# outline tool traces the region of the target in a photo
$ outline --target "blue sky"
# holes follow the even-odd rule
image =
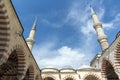
[[[92,4],[100,20],[103,24],[104,32],[105,30],[106,35],[108,35],[109,43],[110,45],[114,39],[115,39],[116,35],[120,29],[120,4],[119,6],[120,2],[119,0],[71,0],[36,0],[38,1],[32,0],[12,0],[14,6],[22,24],[24,29],[24,37],[27,38],[29,34],[29,32],[33,24],[35,17],[38,16],[39,18],[37,25],[37,30],[35,38],[35,44],[32,51],[35,58],[40,68],[43,68],[48,66],[52,66],[58,68],[68,67],[79,68],[87,66],[96,54],[100,53],[101,51],[100,47],[97,41],[97,36],[95,30],[93,29],[93,25],[92,21],[91,16],[89,5]]]

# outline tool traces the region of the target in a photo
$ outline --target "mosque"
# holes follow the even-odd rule
[[[101,54],[97,54],[93,59],[90,64],[91,67],[78,69],[69,68],[57,69],[53,67],[47,67],[43,69],[40,69],[33,56],[31,51],[35,41],[34,38],[36,30],[37,19],[36,19],[30,32],[29,37],[25,40],[23,36],[23,32],[24,30],[19,19],[12,3],[11,0],[0,0],[0,80],[120,80],[120,33],[117,34],[115,39],[109,46],[108,42],[108,38],[105,34],[102,27],[102,23],[99,20],[96,13],[95,12],[91,6],[92,19],[94,24],[93,26],[96,31],[98,37],[98,41],[101,47],[102,51],[102,53]]]

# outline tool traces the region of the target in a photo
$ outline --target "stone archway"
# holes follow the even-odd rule
[[[65,79],[67,80],[75,80],[73,78],[69,77],[67,78]]]
[[[35,80],[39,80],[39,77],[38,74],[35,78]]]
[[[25,64],[25,59],[23,51],[22,51],[19,49],[15,49],[9,56],[6,62],[1,65],[0,66],[0,80],[18,80],[18,78],[21,78],[25,75],[23,75],[25,68],[24,70]],[[20,76],[22,77],[19,77]]]
[[[114,60],[115,65],[114,63],[115,66],[115,69],[120,71],[120,42],[118,42],[118,45],[117,43],[114,56],[115,62]]]
[[[72,75],[68,75],[64,77],[63,80],[76,80],[76,78]]]
[[[17,80],[17,76],[18,74],[17,70],[18,64],[18,60],[17,55],[15,51],[13,51],[13,52],[9,57],[6,63],[3,63],[0,67],[0,80]]]
[[[116,74],[113,66],[112,63],[109,63],[111,62],[105,59],[103,59],[102,66],[102,76],[104,79],[111,80],[119,80],[118,75]]]
[[[84,80],[100,80],[100,79],[97,75],[92,73],[93,74],[90,73],[86,75],[83,79]]]
[[[23,80],[34,80],[34,68],[35,67],[31,66],[27,69],[27,71]]]
[[[88,75],[87,78],[86,76],[84,80],[100,80],[100,79],[93,75]]]
[[[44,80],[53,80],[55,79],[51,77],[48,77],[44,78]]]

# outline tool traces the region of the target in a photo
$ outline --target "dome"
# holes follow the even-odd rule
[[[55,67],[51,66],[47,66],[44,68],[52,68],[55,69],[53,68],[57,69]]]
[[[78,71],[88,71],[95,70],[95,68],[91,67],[85,67],[83,68],[79,68]]]
[[[64,68],[59,71],[61,72],[76,72],[76,70],[72,68]]]
[[[59,72],[59,70],[52,66],[47,66],[47,67],[42,69],[41,72]]]

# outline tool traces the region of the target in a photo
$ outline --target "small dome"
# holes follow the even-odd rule
[[[44,72],[59,72],[59,70],[52,66],[47,66],[47,67],[42,69],[41,71]]]
[[[76,70],[72,68],[64,68],[59,71],[61,72],[75,72]]]
[[[78,71],[88,71],[95,70],[95,68],[91,67],[86,67],[78,69]]]
[[[56,68],[52,66],[48,66],[44,68],[54,68],[52,69]]]

